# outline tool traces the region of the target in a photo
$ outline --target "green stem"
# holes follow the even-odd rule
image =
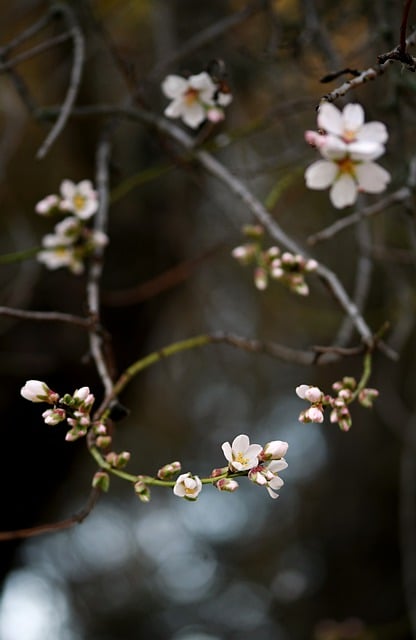
[[[23,261],[36,255],[41,249],[41,247],[32,247],[32,248],[16,252],[0,255],[0,264],[6,264]]]
[[[361,378],[353,395],[350,401],[350,403],[356,400],[361,391],[365,388],[369,380],[371,375],[372,365],[372,352],[368,351],[365,355],[363,365],[363,370]]]
[[[121,393],[134,376],[148,367],[162,360],[180,352],[200,347],[215,341],[213,336],[206,334],[202,334],[197,336],[173,343],[154,352],[138,360],[131,365],[123,372],[114,386],[111,395],[105,401],[98,411],[96,419],[101,418],[105,419],[109,411],[107,408],[113,399]]]

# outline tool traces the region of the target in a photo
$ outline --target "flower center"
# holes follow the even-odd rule
[[[195,102],[197,101],[199,96],[199,91],[196,89],[191,87],[185,92],[184,96],[184,100],[187,105],[190,106]]]
[[[348,143],[354,141],[356,138],[356,131],[354,130],[345,130],[343,133],[343,140]]]
[[[73,204],[76,210],[78,211],[82,209],[85,205],[86,201],[86,197],[78,193],[73,196]]]
[[[248,458],[244,457],[244,455],[240,452],[239,451],[235,458],[235,461],[243,465],[247,465],[248,463]]]
[[[354,162],[347,156],[337,161],[337,164],[339,168],[339,172],[342,173],[353,175],[355,174],[354,167]]]

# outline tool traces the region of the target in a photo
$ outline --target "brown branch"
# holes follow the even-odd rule
[[[24,539],[48,533],[61,531],[72,527],[77,524],[80,524],[87,518],[94,508],[100,495],[100,491],[98,489],[94,488],[91,492],[88,500],[84,508],[72,516],[63,520],[48,524],[29,528],[0,532],[0,542],[19,539]]]
[[[405,2],[400,29],[400,37],[399,48],[400,52],[404,55],[406,54],[407,45],[406,40],[406,34],[408,21],[410,10],[413,0],[406,0]]]
[[[151,279],[137,286],[122,290],[110,291],[103,291],[102,298],[103,303],[108,306],[120,306],[136,304],[153,297],[180,284],[188,279],[199,265],[218,252],[222,247],[222,245],[218,245],[209,249],[198,256],[182,262],[174,267]]]
[[[49,40],[34,47],[29,50],[22,53],[8,60],[2,64],[0,64],[0,73],[6,71],[7,71],[21,63],[36,56],[37,55],[54,47],[66,41],[72,37],[69,33],[64,33],[50,39]]]

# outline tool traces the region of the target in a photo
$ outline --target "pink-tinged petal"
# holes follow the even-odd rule
[[[326,142],[320,146],[320,151],[323,157],[330,160],[334,160],[343,158],[349,151],[349,145],[343,141],[339,138],[331,134],[327,134],[329,135],[324,136]]]
[[[189,86],[188,81],[184,78],[180,76],[176,75],[168,75],[165,79],[162,84],[162,91],[167,97],[171,99],[175,99],[179,97],[185,93]]]
[[[327,132],[335,135],[342,136],[344,128],[343,124],[343,120],[341,112],[332,103],[324,102],[319,108],[317,119],[318,127],[325,130]]]
[[[330,198],[333,206],[340,209],[352,204],[356,201],[357,193],[357,186],[353,178],[348,174],[343,174],[334,184],[330,192]]]
[[[268,486],[272,488],[273,489],[277,490],[281,488],[283,486],[284,482],[282,479],[276,476],[276,477],[271,480],[268,482]]]
[[[358,140],[348,145],[350,156],[352,160],[357,161],[368,161],[376,159],[382,155],[385,151],[384,146],[379,143],[367,140]]]
[[[241,434],[234,438],[234,439],[232,443],[232,450],[237,452],[239,451],[244,452],[249,448],[250,444],[249,437],[245,434]]]
[[[338,172],[338,168],[335,163],[325,160],[319,160],[308,167],[305,172],[306,187],[313,189],[320,190],[328,188],[334,181]]]
[[[298,386],[297,386],[295,391],[297,396],[302,399],[305,399],[305,395],[306,391],[310,388],[310,385],[303,384]]]
[[[358,181],[359,189],[366,192],[373,193],[379,193],[385,190],[386,186],[390,181],[390,175],[384,168],[377,164],[372,162],[368,162],[361,165],[357,165],[356,170],[356,176]]]
[[[183,109],[183,114],[182,116],[183,122],[192,128],[197,128],[206,118],[206,112],[204,108],[198,103],[196,102],[191,105],[187,105],[185,109]]]
[[[266,488],[271,498],[275,499],[279,497],[277,493],[276,493],[268,486]]]
[[[344,130],[353,132],[358,130],[362,126],[364,122],[364,110],[360,104],[353,104],[349,103],[344,107],[342,115]]]
[[[231,446],[229,442],[224,442],[221,447],[223,452],[226,459],[226,460],[231,461],[232,459],[232,451]]]
[[[375,121],[367,123],[362,126],[357,134],[357,140],[369,140],[383,144],[387,141],[388,137],[388,132],[386,126],[380,122]]]

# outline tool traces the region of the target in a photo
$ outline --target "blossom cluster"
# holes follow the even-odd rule
[[[106,425],[100,421],[93,422],[90,415],[95,398],[87,386],[75,390],[73,394],[65,394],[61,397],[44,382],[37,380],[30,380],[25,383],[20,392],[23,398],[35,403],[46,403],[52,405],[52,408],[45,410],[42,414],[45,423],[49,425],[53,426],[65,421],[70,428],[67,432],[65,438],[68,441],[73,441],[86,435],[91,427],[97,437],[97,440],[101,438],[101,445],[110,444],[111,440],[107,433]]]
[[[378,193],[383,192],[390,180],[390,175],[384,168],[373,162],[384,153],[388,135],[385,125],[379,122],[364,123],[364,110],[360,104],[347,104],[342,112],[330,103],[323,103],[319,108],[317,119],[319,132],[306,131],[305,136],[306,141],[319,150],[324,159],[317,161],[307,168],[305,175],[307,187],[318,190],[330,188],[330,199],[335,208],[343,208],[354,203],[359,192]]]
[[[84,180],[77,184],[69,180],[63,180],[60,186],[60,195],[53,194],[47,196],[36,204],[35,210],[39,215],[46,216],[62,213],[70,213],[71,215],[63,219],[55,225],[53,233],[46,234],[42,241],[43,248],[37,255],[37,259],[48,268],[53,270],[62,267],[67,267],[73,274],[81,274],[84,270],[84,259],[98,247],[105,246],[108,242],[108,238],[103,232],[90,229],[85,225],[98,210],[98,201],[97,194],[89,180]]]
[[[279,281],[290,289],[294,293],[305,296],[309,294],[309,287],[305,280],[305,274],[315,271],[318,265],[315,260],[305,258],[299,254],[294,254],[287,251],[283,252],[275,245],[267,249],[262,248],[264,229],[258,225],[248,225],[243,228],[243,233],[251,240],[247,244],[235,247],[232,251],[232,256],[242,265],[254,264],[254,282],[257,289],[262,290],[266,289],[270,278]]]
[[[224,119],[224,109],[232,100],[232,96],[224,82],[215,81],[206,71],[185,78],[177,75],[167,75],[162,84],[162,91],[171,101],[163,113],[170,118],[181,118],[185,124],[192,128],[197,128],[206,120],[216,123]]]
[[[279,477],[278,473],[286,468],[287,464],[284,458],[288,448],[288,443],[281,441],[274,441],[267,443],[264,447],[258,444],[251,444],[248,436],[243,433],[234,438],[233,443],[226,442],[222,444],[222,450],[228,463],[227,467],[213,470],[207,482],[212,483],[221,491],[234,492],[239,486],[235,477],[246,476],[255,484],[265,487],[272,498],[278,498],[276,490],[280,489],[284,481]],[[188,472],[181,474],[177,479],[173,491],[176,496],[191,500],[196,500],[201,491],[203,483],[199,477]]]
[[[324,420],[324,409],[328,407],[331,409],[330,418],[330,423],[338,423],[341,430],[347,431],[351,428],[352,422],[351,415],[348,406],[357,398],[360,404],[366,408],[371,408],[375,399],[378,395],[378,390],[370,388],[363,388],[357,392],[357,383],[354,377],[345,377],[340,381],[333,383],[332,388],[337,394],[333,396],[323,393],[319,387],[303,384],[296,388],[296,393],[300,398],[309,402],[310,404],[309,408],[301,412],[299,416],[299,421],[305,423],[322,423]]]

